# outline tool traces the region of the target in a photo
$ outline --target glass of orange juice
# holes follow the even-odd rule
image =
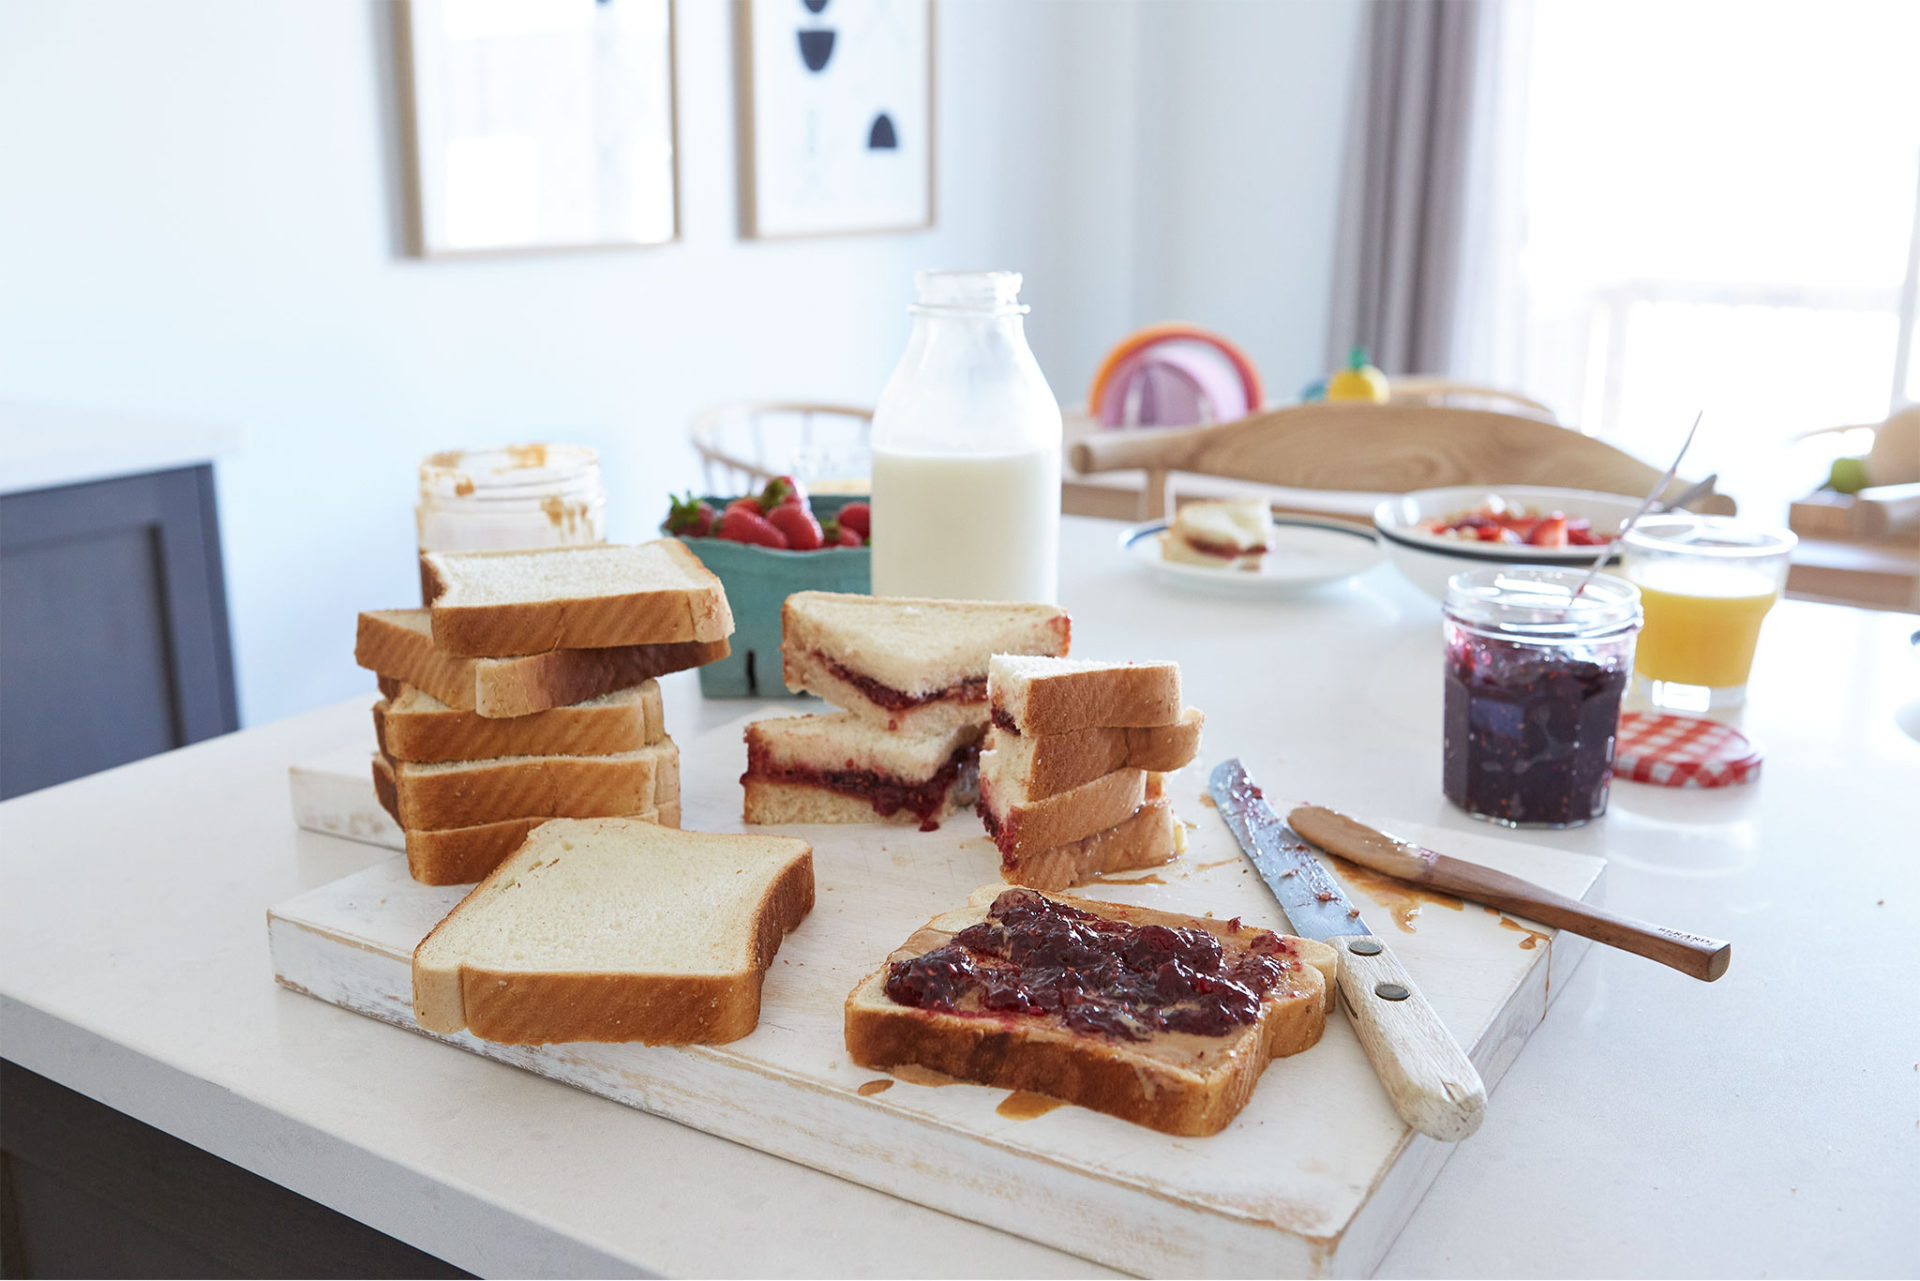
[[[1635,672],[1656,707],[1696,713],[1742,703],[1763,621],[1784,588],[1791,553],[1798,539],[1790,532],[1735,520],[1678,512],[1644,518],[1624,537],[1622,573],[1640,589],[1645,621],[1635,655]]]

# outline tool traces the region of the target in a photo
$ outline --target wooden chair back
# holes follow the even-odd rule
[[[1307,404],[1266,411],[1231,423],[1194,429],[1105,431],[1075,442],[1070,455],[1073,468],[1084,473],[1144,468],[1148,477],[1140,518],[1151,519],[1167,513],[1169,475],[1186,472],[1288,488],[1391,493],[1454,485],[1533,485],[1566,487],[1637,496],[1649,491],[1664,471],[1602,441],[1539,419],[1480,410],[1382,405]],[[1696,511],[1732,514],[1735,503],[1725,495],[1710,493],[1688,505]],[[1690,482],[1676,476],[1664,492],[1677,496]]]
[[[826,477],[850,482],[868,474],[871,464],[870,444],[871,408],[806,402],[746,401],[715,406],[698,414],[690,425],[690,439],[700,455],[709,493],[737,493],[757,489],[775,476],[792,470],[818,486]]]

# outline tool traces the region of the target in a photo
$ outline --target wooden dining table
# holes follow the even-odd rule
[[[271,905],[392,856],[388,850],[297,829],[288,811],[288,767],[367,738],[367,698],[357,698],[0,803],[0,1054],[9,1062],[463,1270],[518,1275],[1098,1275],[1101,1265],[434,1043],[275,985],[264,916]],[[1577,830],[1513,832],[1509,839],[1605,859],[1611,908],[1735,943],[1731,971],[1712,985],[1598,946],[1573,971],[1492,1096],[1481,1131],[1456,1147],[1378,1267],[1379,1276],[1910,1275],[1920,1267],[1920,673],[1915,616],[1786,600],[1769,616],[1740,724],[1766,754],[1757,780],[1712,791],[1616,783],[1607,815]],[[1155,580],[1118,548],[1115,522],[1065,518],[1060,595],[1073,617],[1076,656],[1179,659],[1189,701],[1207,711],[1205,761],[1237,755],[1264,781],[1335,808],[1484,837],[1490,830],[1441,797],[1439,609],[1383,563],[1349,581],[1286,599],[1198,595]],[[736,719],[741,705],[702,699],[692,673],[665,680],[668,727],[679,738]],[[1197,796],[1175,804],[1199,820]]]

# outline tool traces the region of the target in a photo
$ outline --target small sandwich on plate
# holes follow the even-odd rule
[[[1196,500],[1181,505],[1161,542],[1164,560],[1208,567],[1258,571],[1272,541],[1273,527],[1270,503],[1262,497],[1218,500]]]
[[[990,667],[991,728],[980,761],[980,814],[1002,857],[1002,876],[1009,882],[1052,892],[1110,873],[1163,864],[1185,848],[1184,831],[1164,793],[1164,774],[1188,765],[1198,753],[1203,716],[1197,709],[1182,709],[1179,669],[1173,663],[1106,663],[996,655]]]
[[[1337,955],[1326,945],[1228,921],[1177,915],[1141,907],[1046,895],[1031,889],[982,887],[965,908],[937,916],[913,935],[849,995],[845,1007],[845,1042],[853,1063],[881,1071],[913,1066],[996,1088],[1037,1092],[1175,1135],[1204,1136],[1223,1130],[1247,1103],[1270,1060],[1310,1049],[1323,1035],[1337,972]]]
[[[1062,656],[1069,651],[1070,617],[1059,607],[1037,604],[876,597],[808,591],[788,596],[782,615],[784,677],[789,690],[810,692],[880,728],[916,734],[943,734],[969,724],[983,730],[987,720],[987,661],[994,654]]]
[[[805,823],[912,822],[927,831],[974,801],[979,730],[963,725],[939,734],[913,735],[881,729],[845,711],[828,714],[769,718],[747,727],[748,770],[741,780],[745,791],[745,821],[757,824]]]
[[[417,945],[412,963],[414,1013],[420,1028],[443,1035],[467,1031],[485,1040],[519,1044],[582,1041],[688,1044],[736,1041],[757,1026],[763,979],[785,935],[797,927],[815,902],[810,845],[789,837],[681,832],[626,818],[544,822]]]

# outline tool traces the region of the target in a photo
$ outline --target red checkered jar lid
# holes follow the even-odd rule
[[[1758,775],[1763,758],[1760,749],[1736,727],[1692,716],[1630,711],[1622,715],[1616,740],[1615,777],[1664,786],[1712,788],[1750,781]]]

